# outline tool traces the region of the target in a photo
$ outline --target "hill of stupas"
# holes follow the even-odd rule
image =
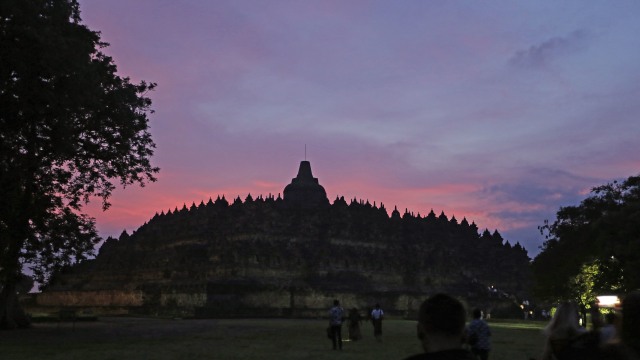
[[[402,215],[395,209],[389,215],[385,207],[354,199],[346,202],[341,196],[330,203],[324,189],[313,176],[309,162],[302,161],[297,175],[278,197],[237,198],[230,203],[223,197],[157,214],[130,235],[125,232],[118,239],[110,238],[104,242],[97,257],[60,272],[36,299],[38,306],[91,309],[99,313],[145,313],[203,317],[216,316],[316,316],[324,313],[335,297],[346,307],[367,308],[379,302],[389,314],[412,314],[425,297],[436,292],[448,292],[471,304],[484,306],[497,312],[526,298],[530,280],[527,251],[518,244],[511,245],[496,231],[479,233],[476,224],[431,212],[425,217],[405,211]]]

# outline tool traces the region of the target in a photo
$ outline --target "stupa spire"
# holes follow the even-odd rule
[[[285,203],[295,207],[306,207],[304,208],[329,205],[329,201],[327,197],[325,189],[319,184],[318,179],[313,177],[310,162],[306,160],[300,162],[299,170],[296,177],[292,179],[291,183],[285,187],[283,194]]]

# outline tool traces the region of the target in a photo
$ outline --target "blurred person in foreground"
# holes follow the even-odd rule
[[[543,330],[547,338],[542,356],[542,360],[568,360],[579,359],[583,360],[594,359],[599,359],[599,344],[597,332],[589,332],[579,324],[579,315],[577,306],[573,302],[565,301],[560,304],[548,326]]]
[[[620,321],[620,330],[618,340],[603,347],[601,359],[612,360],[640,360],[640,291],[634,291],[625,296],[622,302],[622,313]]]
[[[612,312],[608,312],[610,313],[605,314],[604,319],[605,321],[603,326],[599,328],[600,342],[601,345],[607,345],[608,343],[616,341],[617,337],[616,323],[617,319],[616,318],[616,314]]]
[[[424,352],[407,358],[405,360],[475,360],[474,355],[470,352],[462,347],[464,335],[466,318],[466,311],[462,303],[450,296],[445,294],[436,294],[424,301],[420,308],[417,329],[417,334],[421,342]]]

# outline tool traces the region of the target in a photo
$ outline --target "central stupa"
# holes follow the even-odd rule
[[[174,317],[277,317],[284,316],[316,318],[326,313],[326,307],[335,299],[340,299],[346,306],[364,308],[379,302],[389,315],[414,316],[422,300],[429,294],[443,291],[492,310],[492,315],[500,315],[498,307],[521,314],[518,298],[525,299],[531,279],[527,251],[518,244],[511,246],[497,231],[492,235],[487,229],[480,235],[475,224],[431,212],[425,217],[411,213],[390,217],[385,207],[353,198],[348,204],[342,196],[330,204],[325,190],[313,176],[309,161],[301,161],[297,175],[284,189],[284,197],[247,197],[244,203],[238,196],[231,204],[223,197],[157,214],[130,235],[125,231],[118,239],[110,238],[103,243],[95,259],[88,259],[54,274],[52,280],[37,297],[35,305],[57,313],[61,308],[88,309],[97,314],[157,314]],[[514,297],[494,297],[488,284]]]
[[[291,183],[286,186],[283,192],[284,201],[288,206],[300,208],[311,208],[329,206],[329,201],[327,197],[325,189],[319,184],[318,179],[313,177],[310,162],[308,161],[301,161],[297,176],[293,178]]]

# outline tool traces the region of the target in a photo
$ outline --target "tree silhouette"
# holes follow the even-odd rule
[[[154,175],[159,169],[151,166],[150,161],[155,146],[148,131],[148,116],[152,102],[145,94],[156,86],[152,83],[131,83],[129,78],[118,76],[114,61],[100,50],[109,45],[101,41],[99,33],[91,30],[81,23],[79,4],[74,0],[4,0],[0,5],[0,186],[3,203],[0,213],[0,326],[6,328],[29,325],[21,315],[15,297],[16,283],[20,276],[23,264],[30,264],[37,280],[45,283],[52,271],[83,260],[93,251],[93,246],[99,241],[93,219],[82,213],[83,206],[94,196],[100,197],[105,211],[109,206],[108,200],[115,187],[114,180],[124,186],[155,181]]]
[[[598,292],[623,293],[640,287],[640,222],[640,176],[632,176],[622,182],[615,181],[592,189],[591,195],[576,206],[563,207],[557,213],[557,219],[552,223],[546,222],[540,231],[547,237],[540,254],[533,260],[533,268],[536,282],[535,287],[536,294],[543,299],[554,300],[565,298],[583,302],[593,300],[593,294]]]

